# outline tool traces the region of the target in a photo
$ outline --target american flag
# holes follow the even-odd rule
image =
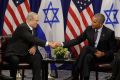
[[[26,16],[30,10],[30,6],[28,0],[9,0],[8,5],[7,3],[7,8],[5,12],[4,21],[2,35],[5,35],[12,34],[16,28],[20,23],[25,22],[26,18]]]
[[[66,32],[65,37],[67,42],[68,41],[71,39],[74,39],[75,38],[79,35],[85,30],[87,26],[91,24],[91,19],[94,14],[93,11],[92,1],[90,0],[71,0],[70,6],[68,12],[68,16],[66,28]],[[71,47],[71,50],[74,55],[74,57],[76,57],[77,59],[79,52],[80,54],[80,49],[85,45],[88,43],[84,42],[82,43],[77,45],[73,47]]]

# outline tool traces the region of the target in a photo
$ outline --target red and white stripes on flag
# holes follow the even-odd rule
[[[91,24],[91,19],[94,14],[93,13],[93,8],[90,0],[80,0],[82,1],[78,0],[71,0],[70,6],[68,12],[68,16],[66,28],[66,33],[65,35],[66,41],[70,41],[68,40],[73,39],[80,35],[86,28],[87,26]],[[82,47],[88,43],[84,42],[82,43],[77,45],[73,47],[71,47],[71,50],[75,58],[76,57],[77,59],[79,52],[80,54],[80,51],[81,47]]]
[[[30,6],[28,0],[9,0],[8,5],[7,3],[7,8],[5,12],[4,22],[3,27],[2,35],[6,35],[11,34],[15,31],[16,28],[20,23],[25,22],[26,18],[27,15],[30,10]]]

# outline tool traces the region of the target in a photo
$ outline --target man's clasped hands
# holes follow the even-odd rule
[[[48,42],[48,45],[53,48],[60,47],[58,46],[62,46],[64,45],[60,42]]]
[[[61,42],[60,42],[48,42],[48,46],[53,47],[51,48],[55,48],[63,45],[62,44]],[[31,55],[34,55],[36,52],[36,46],[33,46],[28,50]]]

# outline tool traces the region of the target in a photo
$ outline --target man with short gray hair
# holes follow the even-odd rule
[[[64,42],[64,47],[72,46],[76,44],[78,44],[85,40],[89,41],[88,42],[88,46],[83,47],[82,51],[79,56],[73,68],[72,73],[73,79],[71,80],[79,80],[79,71],[83,76],[83,80],[89,80],[90,71],[90,67],[94,65],[94,64],[98,62],[101,63],[106,62],[110,62],[112,61],[114,56],[113,55],[115,49],[116,49],[115,45],[116,47],[116,42],[115,38],[114,31],[111,30],[104,26],[103,24],[105,20],[105,18],[103,14],[98,13],[96,14],[92,17],[92,26],[88,26],[86,30],[79,36],[74,40],[69,41],[71,42],[65,43]]]
[[[113,55],[115,49],[116,49],[115,45],[116,47],[116,42],[115,38],[114,31],[111,30],[104,26],[103,24],[105,20],[105,18],[103,14],[98,13],[96,14],[92,17],[92,25],[87,27],[85,31],[75,39],[73,39],[67,42],[63,42],[63,44],[58,42],[58,44],[56,41],[56,43],[58,46],[69,47],[79,44],[84,41],[86,40],[88,41],[88,45],[83,47],[79,56],[73,67],[72,74],[72,78],[73,76],[72,80],[79,80],[79,73],[81,73],[83,77],[83,80],[89,80],[90,71],[90,67],[94,65],[97,62],[110,62],[112,61],[114,56]]]
[[[18,67],[18,65],[20,61],[21,58],[22,60],[27,62],[31,64],[33,75],[33,79],[31,80],[42,80],[41,77],[41,73],[42,61],[42,57],[37,48],[37,46],[42,46],[40,47],[49,46],[54,47],[55,45],[51,42],[41,40],[34,36],[35,32],[34,30],[36,27],[39,20],[39,17],[37,13],[31,12],[30,12],[27,17],[26,19],[26,23],[23,23],[19,25],[18,26],[13,34],[9,44],[6,50],[6,54],[5,55],[8,62],[10,63],[11,67],[10,73],[11,77],[12,77],[16,80],[16,75]]]

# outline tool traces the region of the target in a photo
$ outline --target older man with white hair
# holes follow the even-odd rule
[[[42,57],[40,53],[39,55],[39,50],[38,52],[37,47],[38,45],[42,47],[47,46],[49,46],[54,47],[55,45],[51,42],[41,40],[34,36],[35,32],[34,30],[36,27],[39,20],[39,17],[37,13],[31,12],[27,15],[26,22],[27,23],[23,23],[19,25],[18,26],[14,33],[13,33],[12,37],[10,41],[10,43],[7,48],[6,53],[5,55],[8,62],[10,63],[11,67],[10,73],[11,77],[12,77],[16,80],[16,76],[18,65],[20,61],[20,57],[23,61],[26,61],[31,64],[33,75],[33,79],[31,80],[42,80],[41,77],[41,67],[42,63],[41,65]]]

